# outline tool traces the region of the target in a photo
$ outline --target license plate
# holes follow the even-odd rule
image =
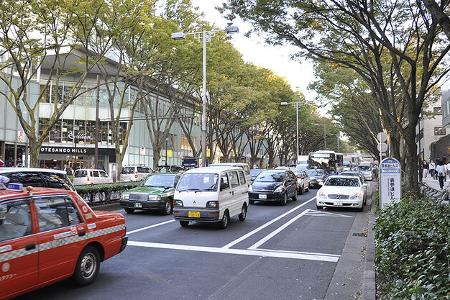
[[[188,211],[188,217],[191,218],[200,218],[200,211]]]
[[[338,206],[342,206],[342,203],[340,202],[335,202],[335,205]]]
[[[259,199],[267,199],[267,195],[263,194],[259,194]]]
[[[142,208],[142,204],[140,203],[135,203],[134,206],[136,208]]]

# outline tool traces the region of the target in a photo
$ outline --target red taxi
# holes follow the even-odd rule
[[[120,213],[95,212],[74,192],[67,190],[43,188],[29,188],[25,191],[20,184],[16,185],[17,190],[7,189],[0,183],[0,299],[10,298],[72,276],[76,284],[85,285],[92,283],[98,275],[101,262],[121,252],[125,247],[127,243],[125,220]]]

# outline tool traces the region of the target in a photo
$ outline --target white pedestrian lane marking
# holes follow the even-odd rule
[[[262,245],[279,233],[297,220],[305,215],[311,211],[310,209],[306,209],[306,210],[302,212],[295,217],[291,219],[287,222],[285,223],[277,229],[272,232],[248,248],[248,249],[253,250],[258,249],[258,247]]]
[[[316,253],[287,251],[267,250],[257,249],[253,250],[245,249],[230,249],[215,247],[194,246],[174,244],[157,243],[133,241],[129,241],[128,244],[130,246],[150,248],[178,250],[187,251],[202,252],[224,254],[241,255],[276,258],[283,258],[305,260],[320,261],[336,263],[339,259],[340,255]]]
[[[305,215],[310,216],[320,216],[337,217],[342,217],[351,218],[354,216],[344,214],[340,214],[336,213],[327,212],[311,210]]]
[[[176,221],[174,220],[169,220],[167,221],[155,224],[141,228],[127,232],[127,236],[128,235],[142,231],[153,228],[164,225],[174,222]]]
[[[281,219],[304,206],[310,202],[316,199],[316,197],[314,197],[299,205],[279,216],[267,222],[259,227],[239,238],[229,243],[221,248],[228,249],[255,234],[265,228],[276,222]]]

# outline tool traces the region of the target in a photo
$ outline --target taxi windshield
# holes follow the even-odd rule
[[[142,185],[144,186],[151,187],[156,187],[173,188],[175,184],[175,175],[153,175],[148,177]]]

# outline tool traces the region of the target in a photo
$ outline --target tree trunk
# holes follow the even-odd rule
[[[155,144],[154,144],[152,148],[153,148],[153,170],[156,170],[159,164],[161,148],[159,145]],[[166,163],[167,165],[167,162]]]
[[[417,146],[415,140],[416,133],[415,131],[415,127],[409,125],[406,132],[407,135],[404,140],[405,140],[405,144],[407,153],[405,161],[406,165],[405,169],[406,173],[406,183],[408,191],[418,195],[420,191],[418,183],[418,167]]]
[[[29,145],[30,163],[30,167],[34,168],[38,168],[39,166],[39,159],[38,161],[40,151],[40,147],[41,145],[35,141],[29,139]]]

